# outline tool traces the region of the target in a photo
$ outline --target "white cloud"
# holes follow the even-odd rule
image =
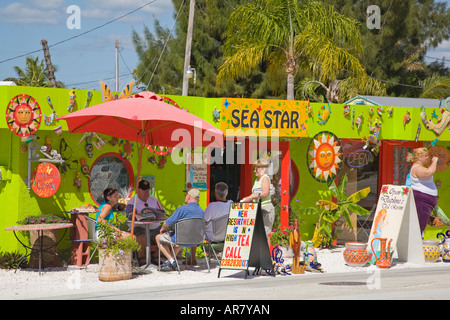
[[[63,11],[61,7],[56,7],[53,9],[48,8],[36,7],[31,4],[14,2],[3,8],[0,8],[0,21],[5,22],[13,23],[34,24],[57,24],[60,20],[65,18],[65,11]],[[55,0],[49,2],[58,3],[61,1]]]

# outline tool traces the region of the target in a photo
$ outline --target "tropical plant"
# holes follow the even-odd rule
[[[51,87],[50,82],[48,81],[46,69],[44,66],[44,61],[39,61],[39,56],[34,59],[31,57],[26,57],[26,66],[25,70],[24,70],[18,66],[14,66],[14,70],[16,71],[18,77],[16,78],[11,77],[4,80],[7,81],[13,81],[19,86],[45,87]],[[63,88],[65,87],[63,83],[59,81],[55,81],[58,88]],[[52,66],[56,70],[56,66]]]
[[[100,223],[97,228],[98,232],[98,237],[97,244],[102,251],[102,255],[111,255],[122,254],[131,252],[136,251],[140,249],[140,244],[135,240],[131,237],[122,238],[118,235],[116,230],[112,228],[112,226],[107,223]]]
[[[328,183],[328,190],[318,191],[321,199],[316,202],[317,207],[309,208],[304,208],[300,210],[300,214],[319,214],[319,218],[314,232],[313,241],[315,247],[332,247],[333,243],[336,239],[337,235],[337,229],[333,228],[333,224],[338,221],[339,217],[344,217],[349,227],[353,227],[350,215],[352,213],[363,216],[368,216],[371,212],[356,204],[370,193],[370,187],[358,191],[347,197],[346,192],[346,186],[348,179],[347,175],[344,175],[339,181],[337,185],[334,180]]]
[[[22,254],[17,251],[12,251],[14,252],[0,252],[0,269],[13,269],[17,268],[19,263],[23,258],[23,254]]]
[[[344,75],[353,77],[362,81],[367,78],[365,71],[358,59],[361,55],[363,50],[358,24],[354,19],[346,17],[335,10],[333,6],[326,5],[318,1],[280,0],[255,0],[244,5],[238,6],[231,15],[228,22],[227,39],[225,46],[226,60],[219,70],[218,81],[223,81],[247,76],[263,64],[267,64],[267,73],[275,80],[281,75],[287,75],[287,100],[294,100],[294,78],[297,72],[301,70],[317,75],[319,81],[324,82],[335,80]],[[280,84],[284,81],[271,81],[272,84]]]

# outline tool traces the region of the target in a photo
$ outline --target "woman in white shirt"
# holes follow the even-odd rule
[[[413,154],[408,154],[408,161],[413,161],[414,163],[411,168],[410,179],[417,211],[421,234],[425,229],[431,213],[438,201],[438,195],[436,186],[433,180],[433,176],[436,170],[436,166],[438,161],[438,157],[433,157],[430,161],[430,156],[426,148],[417,148],[413,150]]]

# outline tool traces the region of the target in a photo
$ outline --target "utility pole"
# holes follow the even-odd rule
[[[194,18],[195,4],[195,0],[190,0],[189,16],[188,21],[188,27],[186,41],[185,55],[185,59],[183,71],[183,80],[182,93],[183,97],[188,95],[188,91],[189,79],[186,75],[186,69],[187,71],[189,64],[190,66],[191,48],[192,42],[193,28]]]
[[[44,54],[44,59],[46,64],[47,70],[47,77],[52,87],[55,88],[57,87],[56,84],[54,73],[54,69],[52,64],[51,61],[48,45],[46,39],[42,39],[41,42],[43,48]]]
[[[115,75],[116,80],[115,91],[118,92],[119,90],[119,67],[118,52],[118,48],[119,48],[118,44],[118,40],[115,40]]]

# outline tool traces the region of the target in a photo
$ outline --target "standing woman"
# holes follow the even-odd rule
[[[433,180],[433,176],[436,170],[438,158],[434,156],[431,160],[427,148],[417,148],[413,150],[413,154],[408,154],[408,161],[413,161],[410,174],[411,187],[413,191],[419,222],[421,234],[425,229],[431,213],[438,201],[438,195],[436,186]]]
[[[253,168],[256,178],[252,190],[252,194],[242,199],[242,202],[252,202],[257,201],[259,195],[261,199],[261,209],[265,230],[267,237],[272,231],[272,227],[274,222],[275,216],[275,209],[271,201],[270,188],[271,181],[269,177],[266,172],[269,165],[266,159],[258,159],[254,164]]]

